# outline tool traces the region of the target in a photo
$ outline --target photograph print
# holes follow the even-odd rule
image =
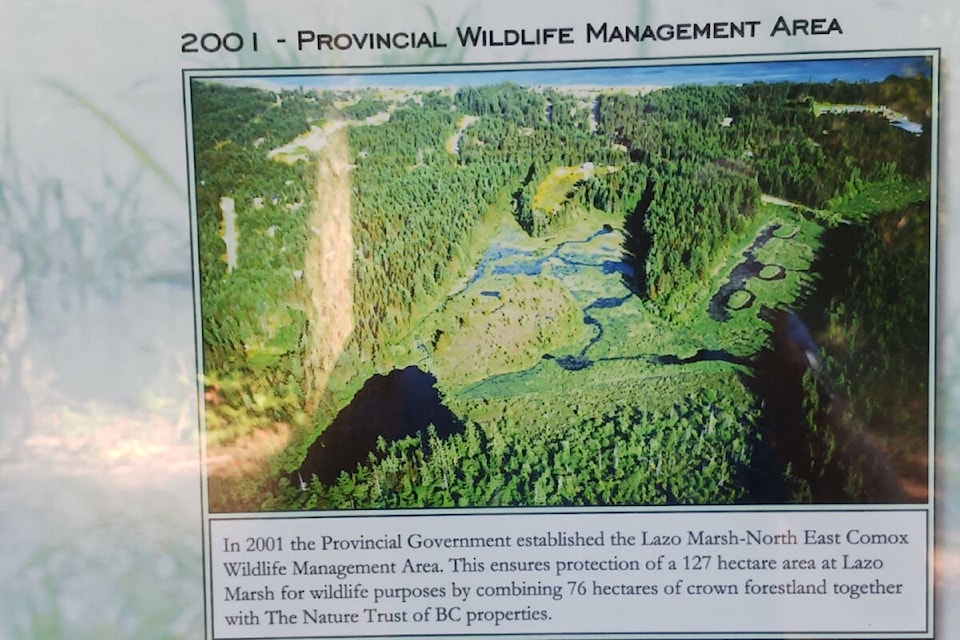
[[[197,313],[208,508],[212,512],[477,507],[847,504],[929,504],[930,480],[934,233],[936,57],[864,54],[840,58],[799,58],[659,66],[532,68],[352,75],[187,72],[186,85],[195,206]]]

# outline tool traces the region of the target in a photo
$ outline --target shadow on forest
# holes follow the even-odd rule
[[[652,240],[650,235],[644,227],[644,221],[654,197],[654,186],[652,181],[647,184],[643,194],[634,210],[626,216],[624,223],[623,262],[631,268],[621,272],[622,281],[626,287],[636,295],[647,296],[649,289],[649,284],[646,279],[645,263],[651,247]]]
[[[894,503],[907,501],[899,478],[887,454],[850,416],[847,401],[833,393],[830,383],[821,373],[816,345],[812,344],[809,331],[795,313],[764,308],[761,313],[773,328],[770,347],[764,348],[757,356],[753,377],[746,380],[749,387],[763,402],[764,409],[759,422],[761,439],[754,452],[753,464],[744,473],[742,480],[748,491],[748,502],[760,504],[770,504],[806,501],[819,504],[861,502],[866,503]]]
[[[301,466],[290,480],[295,487],[302,480],[308,483],[314,475],[324,484],[331,485],[343,471],[353,472],[359,463],[366,461],[372,452],[376,456],[378,439],[382,437],[388,443],[419,433],[425,449],[428,426],[433,424],[440,439],[464,431],[464,425],[442,401],[433,375],[412,365],[403,369],[391,371],[385,375],[376,374],[369,378],[353,399],[336,417],[310,447]]]

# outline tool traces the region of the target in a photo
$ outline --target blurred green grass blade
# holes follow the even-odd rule
[[[74,89],[58,81],[48,79],[45,83],[59,90],[92,113],[122,140],[134,153],[143,165],[155,173],[161,180],[165,184],[178,194],[183,196],[184,192],[182,188],[162,166],[157,162],[146,148],[134,139],[132,135],[107,113]]]

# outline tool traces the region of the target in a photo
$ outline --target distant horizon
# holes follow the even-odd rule
[[[687,84],[710,85],[738,85],[756,82],[773,83],[782,82],[811,83],[848,82],[879,82],[891,76],[931,78],[932,74],[932,58],[928,56],[889,57],[706,63],[669,65],[579,68],[560,68],[483,71],[430,71],[394,73],[365,73],[294,75],[278,75],[266,74],[201,78],[197,79],[235,86],[245,86],[270,90],[303,88],[325,90],[394,89],[440,90],[452,88],[486,86],[509,82],[527,87],[566,86],[597,90],[622,87],[669,87]]]

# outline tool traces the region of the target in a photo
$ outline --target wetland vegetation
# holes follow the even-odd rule
[[[892,501],[927,500],[930,250],[931,82],[929,76],[890,77],[880,82],[791,82],[706,86],[591,88],[552,85],[547,71],[539,85],[505,83],[454,88],[262,89],[194,80],[191,90],[195,153],[207,454],[233,456],[234,466],[209,477],[210,508],[215,511],[514,505],[677,504]],[[281,447],[252,453],[264,433],[282,434]],[[229,237],[221,199],[234,202]]]

